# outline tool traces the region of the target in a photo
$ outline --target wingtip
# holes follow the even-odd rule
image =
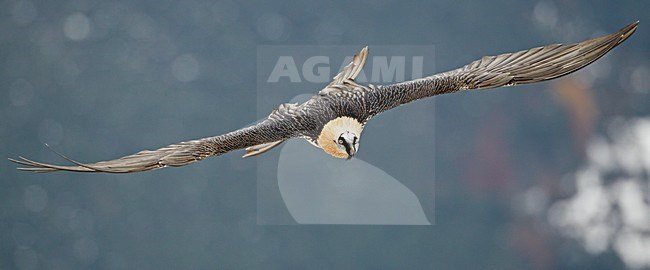
[[[359,51],[358,55],[360,56],[367,55],[368,53],[369,48],[368,45],[364,45],[366,46],[363,46],[361,50]]]
[[[615,34],[616,35],[620,35],[620,38],[616,44],[619,44],[628,39],[631,35],[635,33],[636,29],[638,28],[639,20],[636,20],[636,21],[629,24],[624,27]]]
[[[366,46],[363,46],[361,50],[359,51],[358,55],[366,55],[368,52],[368,45],[364,45]]]
[[[632,21],[634,22],[629,23],[620,29],[619,31],[623,31],[627,30],[636,29],[640,21],[638,20]]]
[[[17,164],[21,164],[19,161],[13,158],[7,158],[9,161]],[[16,169],[21,170],[21,167],[16,167]]]
[[[629,23],[629,28],[630,26],[632,31],[636,30],[636,29],[638,26],[640,21],[638,20],[636,20],[636,21],[630,24]]]
[[[18,159],[10,158],[8,158],[8,160],[14,163],[23,165],[27,165],[24,160],[27,160],[24,157],[20,156],[18,156]],[[22,160],[17,160],[20,159]]]

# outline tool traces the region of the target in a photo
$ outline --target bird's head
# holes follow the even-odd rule
[[[341,133],[336,142],[339,152],[343,153],[344,152],[348,155],[347,159],[348,159],[352,158],[356,153],[359,144],[358,142],[358,138],[356,134],[349,131],[345,131],[347,132]]]
[[[318,144],[324,151],[333,156],[339,158],[345,158],[350,159],[355,155],[359,147],[359,139],[363,126],[355,119],[348,117],[339,117],[327,123],[324,127],[318,139]]]

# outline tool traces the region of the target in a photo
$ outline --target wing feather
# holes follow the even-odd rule
[[[332,92],[336,92],[341,90],[340,86],[349,83],[353,82],[363,68],[366,62],[368,55],[368,46],[364,46],[358,53],[354,55],[351,62],[343,68],[343,70],[335,76],[334,76],[332,81],[323,89],[318,93],[321,95],[326,95]]]
[[[13,162],[27,167],[17,168],[20,170],[38,172],[66,171],[85,172],[126,173],[146,171],[171,166],[184,166],[212,156],[217,156],[235,150],[284,140],[296,136],[299,132],[299,126],[291,116],[297,112],[293,110],[288,110],[289,106],[283,105],[279,110],[274,112],[265,120],[252,126],[218,136],[183,142],[170,145],[154,150],[144,150],[131,155],[125,156],[117,159],[86,164],[78,162],[50,149],[64,159],[73,164],[73,166],[64,166],[44,163],[35,161],[22,157],[18,159],[8,159]]]
[[[638,27],[638,21],[628,25],[612,34],[569,45],[555,44],[512,53],[508,53],[495,56],[485,56],[458,69],[424,78],[385,86],[380,86],[368,96],[369,102],[372,106],[373,112],[378,113],[382,111],[426,97],[455,92],[460,90],[477,89],[483,89],[532,83],[553,79],[569,74],[586,66],[598,59],[632,35]]]

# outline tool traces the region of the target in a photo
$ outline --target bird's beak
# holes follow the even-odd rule
[[[347,160],[350,160],[356,153],[356,147],[352,146],[347,153],[348,155]]]
[[[356,150],[357,142],[357,138],[355,134],[348,131],[340,135],[340,139],[342,139],[346,142],[342,145],[345,147],[345,150],[348,155],[348,160],[352,158],[356,153],[357,149]]]

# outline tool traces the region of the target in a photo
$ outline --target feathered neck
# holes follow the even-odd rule
[[[358,137],[360,137],[363,127],[363,126],[360,122],[353,118],[344,116],[345,117],[339,117],[328,122],[323,128],[317,140],[319,146],[327,153],[338,158],[347,158],[348,156],[344,148],[339,147],[336,142],[339,136],[343,133],[347,131],[354,133]]]

